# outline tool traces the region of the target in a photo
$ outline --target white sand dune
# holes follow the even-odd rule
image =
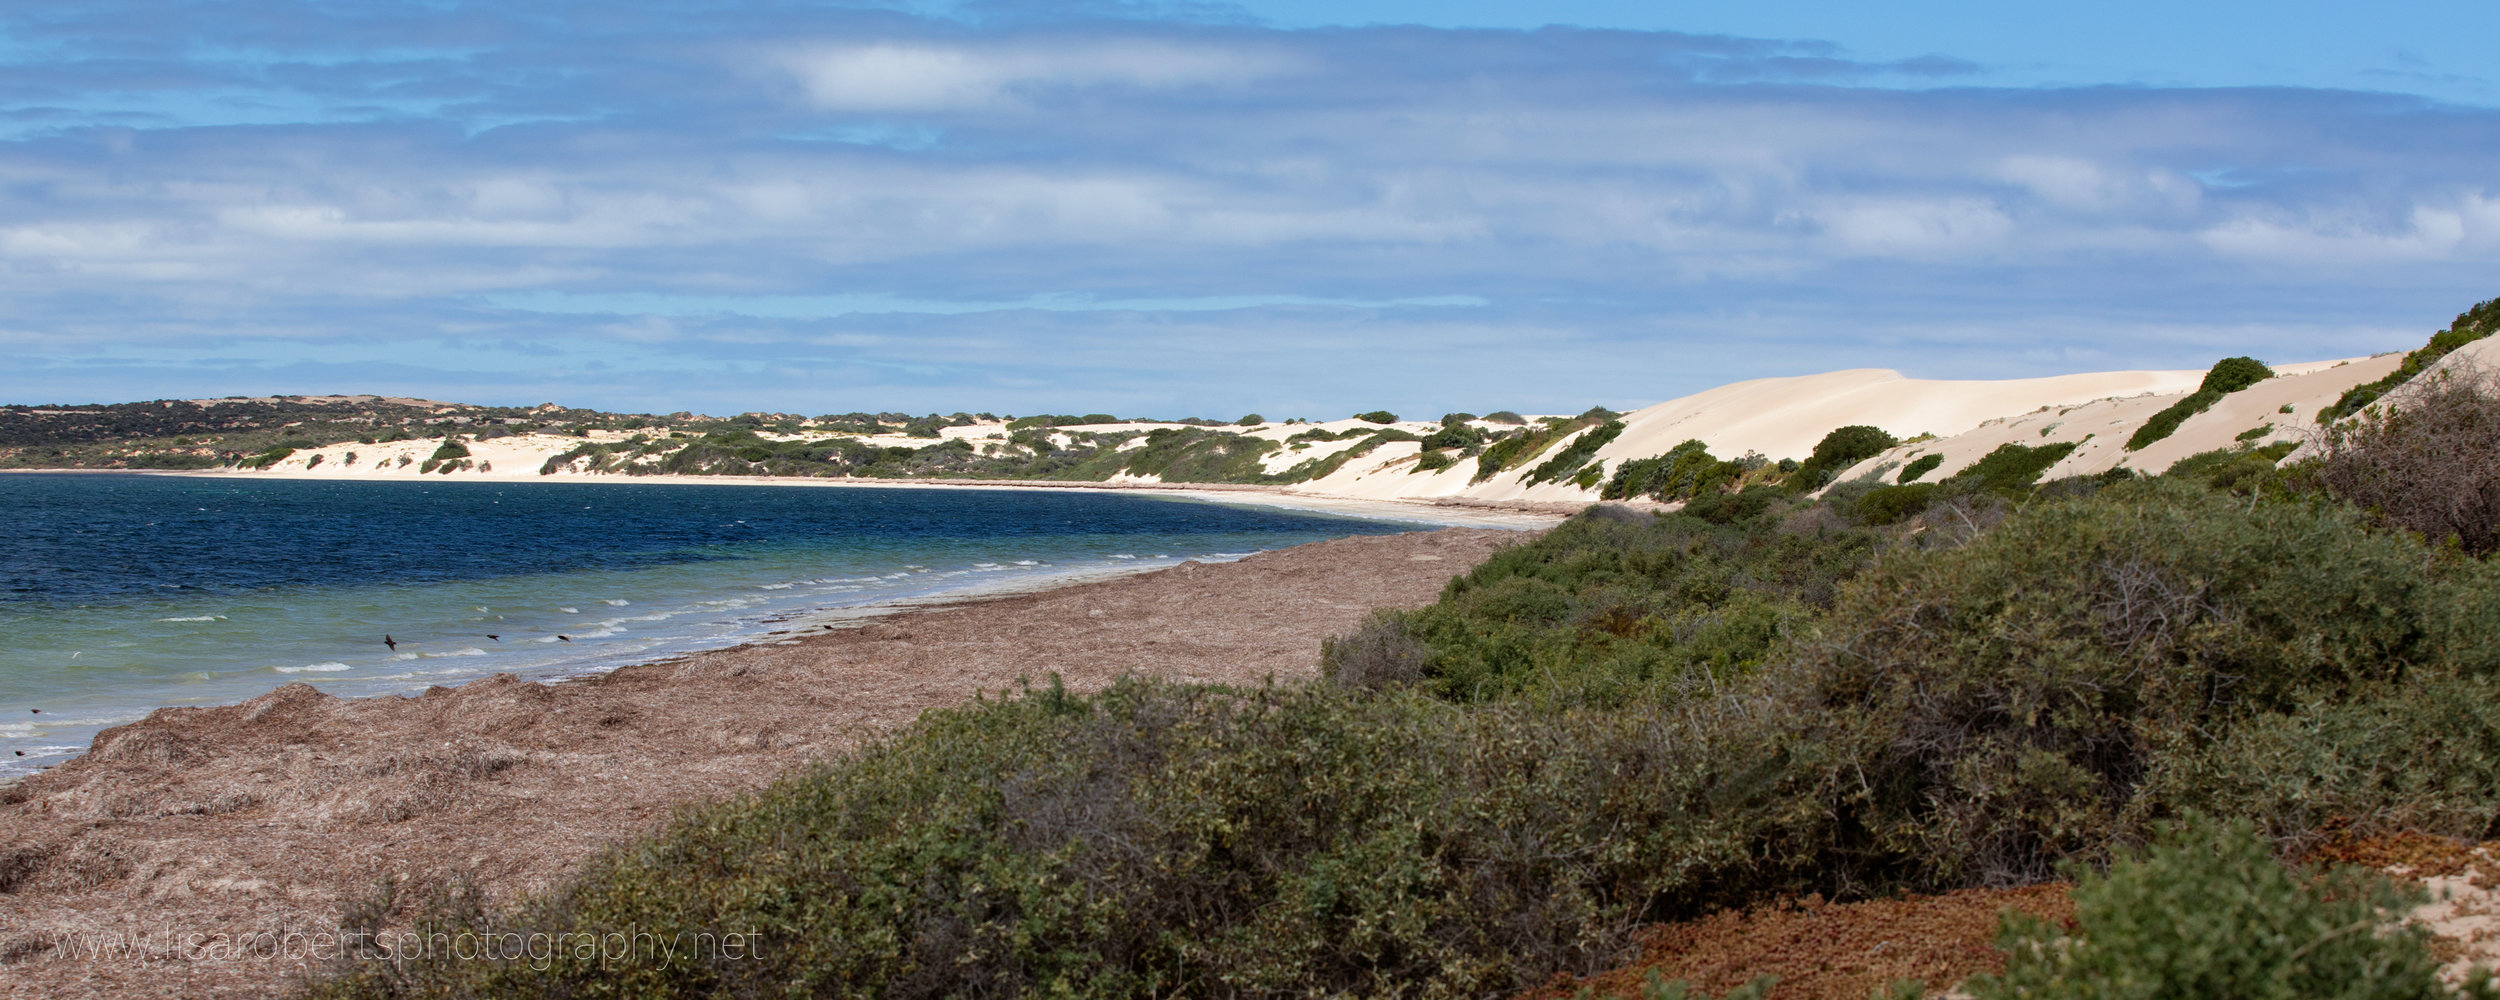
[[[2123,444],[2148,418],[2197,388],[2202,371],[2115,371],[2014,380],[1928,380],[1880,368],[1738,382],[1626,413],[1623,433],[1594,453],[1601,478],[1629,460],[1664,454],[1686,440],[1700,440],[1721,457],[1803,458],[1834,428],[1863,423],[1911,441],[1843,472],[1840,480],[1869,477],[1892,481],[1900,468],[1926,454],[1940,455],[1942,466],[1922,477],[1930,482],[1951,475],[2002,445],[2074,442],[2076,449],[2045,474],[2048,478],[2096,473],[2121,466],[2156,474],[2188,455],[2244,443],[2306,440],[2318,411],[2353,386],[2385,376],[2402,360],[2392,354],[2276,367],[2277,377],[2232,395],[2182,423],[2169,438],[2132,453]],[[1478,482],[1476,459],[1463,457],[1447,470],[1420,471],[1420,445],[1393,441],[1348,461],[1326,477],[1285,487],[1283,493],[1316,499],[1504,504],[1579,503],[1594,499],[1597,491],[1568,481],[1528,484],[1524,480],[1538,463],[1577,438],[1563,437],[1516,467]],[[586,442],[624,442],[624,432],[596,432],[591,438],[528,433],[468,444],[472,466],[434,476],[445,479],[539,480],[622,477],[590,473],[578,462],[541,475],[549,458]],[[413,479],[440,441],[414,440],[376,445],[338,445],[297,454],[256,476]],[[1222,428],[1286,445],[1262,462],[1270,474],[1355,448],[1361,440],[1288,442],[1308,430],[1371,431],[1382,425],[1351,420]],[[1004,423],[986,422],[940,432],[982,446],[1008,437]],[[2449,361],[2500,368],[2500,338],[2469,345]],[[1147,431],[1176,425],[1124,422],[1053,431]],[[861,439],[869,444],[919,446],[930,441],[889,434]],[[1421,436],[1434,430],[1430,422],[1403,421],[1389,426]],[[1124,477],[1110,485],[1154,483],[1154,477]]]

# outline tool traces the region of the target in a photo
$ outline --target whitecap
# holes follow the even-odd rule
[[[397,660],[414,660],[419,658],[420,654],[413,652],[409,653],[404,653],[394,654],[390,659]]]
[[[1121,553],[1109,555],[1109,558],[1118,559],[1134,559],[1139,558],[1132,554]]]
[[[226,616],[218,615],[171,617],[155,619],[160,622],[204,622],[222,620],[226,620]]]
[[[1039,565],[1039,563],[1035,560],[1017,560],[1014,565],[1025,566],[1030,566]]]
[[[338,672],[352,669],[348,664],[332,661],[299,666],[278,666],[271,668],[277,672],[290,674],[308,672]]]
[[[574,607],[559,607],[558,610],[563,613],[570,614],[578,614],[580,613],[578,609]]]
[[[618,607],[629,606],[632,602],[628,600],[620,599],[604,599],[602,603],[612,606]]]
[[[797,585],[793,583],[786,582],[784,583],[759,585],[757,589],[768,590],[782,590],[789,589]]]
[[[488,655],[484,649],[471,647],[448,652],[420,654],[427,657],[459,657],[482,656]]]

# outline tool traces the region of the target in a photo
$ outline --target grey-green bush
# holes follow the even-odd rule
[[[2316,878],[2286,869],[2247,822],[2222,824],[2198,817],[2167,828],[2148,852],[2119,860],[2105,873],[2075,868],[2075,927],[2070,933],[2029,916],[2010,918],[2002,943],[2009,961],[2004,975],[1976,977],[1969,989],[1980,1000],[2421,1000],[2497,995],[2485,978],[2453,990],[2442,982],[2423,927],[2399,923],[2406,908],[2422,899],[2420,890],[2405,891],[2374,872],[2344,868]]]

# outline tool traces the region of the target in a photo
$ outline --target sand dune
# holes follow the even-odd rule
[[[2235,445],[2302,439],[2314,426],[2314,414],[2354,385],[2385,376],[2402,360],[2393,354],[2277,366],[2278,377],[2233,395],[2185,422],[2167,439],[2130,453],[2123,444],[2149,417],[2196,389],[2204,373],[2196,370],[2113,371],[2013,380],[1918,380],[1887,369],[1858,369],[1738,382],[1626,413],[1624,432],[1594,453],[1602,477],[1627,461],[1663,454],[1686,440],[1700,440],[1721,457],[1805,458],[1824,435],[1841,426],[1865,424],[1911,441],[1844,472],[1841,478],[1884,477],[1922,455],[1940,455],[1944,464],[1925,478],[1941,480],[2002,445],[2074,442],[2076,449],[2047,473],[2048,478],[2096,473],[2120,466],[2156,474],[2187,455]],[[1537,459],[1479,482],[1472,457],[1440,471],[1419,470],[1420,445],[1393,441],[1354,458],[1324,478],[1265,490],[1309,499],[1537,507],[1589,503],[1598,491],[1569,482],[1525,483]],[[469,443],[471,466],[435,475],[446,479],[620,479],[572,464],[541,474],[551,458],[582,444],[623,442],[623,432],[596,432],[589,438],[529,433]],[[416,478],[438,441],[416,440],[374,445],[337,445],[296,454],[269,469],[242,474],[289,477],[391,479]],[[1292,442],[1287,439],[1314,429],[1370,431],[1382,425],[1350,420],[1226,429],[1287,445],[1262,463],[1269,474],[1357,447],[1358,440]],[[1007,437],[1003,423],[943,428],[943,438],[984,442]],[[2457,352],[2454,363],[2500,363],[2500,347],[2484,340]],[[1093,432],[1140,431],[1175,425],[1133,422],[1082,427]],[[886,435],[862,439],[870,444],[919,446],[929,440]],[[1150,477],[1121,477],[1108,486],[1167,486]],[[1389,426],[1420,435],[1435,428],[1430,422],[1404,421]],[[1552,442],[1544,454],[1570,446],[1577,434]]]

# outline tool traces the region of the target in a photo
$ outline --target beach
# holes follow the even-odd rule
[[[912,610],[857,627],[832,626],[552,684],[503,676],[417,696],[338,700],[298,683],[233,707],[169,709],[100,735],[92,752],[0,791],[0,984],[20,996],[259,996],[319,965],[342,912],[388,879],[414,892],[466,879],[499,901],[556,883],[599,848],[656,829],[680,806],[753,790],[782,773],[892,733],[926,712],[1058,677],[1073,691],[1094,691],[1127,674],[1226,684],[1297,683],[1316,677],[1320,640],[1356,625],[1372,608],[1430,604],[1447,580],[1525,535],[1515,530],[1451,529],[1322,541],[1218,564],[1201,562],[1032,593]]]

